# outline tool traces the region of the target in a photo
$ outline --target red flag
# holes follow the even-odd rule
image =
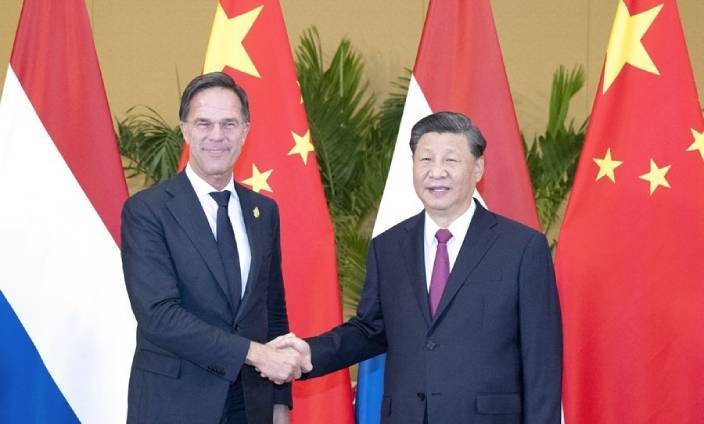
[[[531,185],[500,48],[489,0],[443,0],[430,3],[413,73],[433,112],[447,110],[465,113],[478,126],[487,140],[487,148],[485,153],[486,173],[478,188],[489,208],[496,212],[517,220],[536,229],[540,228],[535,208]]]
[[[704,124],[675,0],[619,0],[602,76],[595,99],[590,124],[558,244],[557,273],[564,323],[564,406],[567,423],[704,423],[704,323],[702,312],[704,296]]]
[[[342,316],[337,277],[333,230],[318,170],[318,166],[296,75],[292,55],[280,6],[278,0],[221,0],[217,7],[203,72],[226,71],[247,91],[250,100],[251,128],[242,153],[235,167],[235,179],[246,186],[276,200],[280,208],[283,268],[290,328],[300,337],[316,335],[340,323]],[[294,404],[291,420],[295,423],[352,423],[352,397],[348,370],[343,370],[325,377],[303,382],[295,382],[293,386]]]
[[[124,286],[120,255],[120,210],[127,197],[126,185],[84,0],[24,0],[0,104],[0,190],[4,199],[0,214],[0,371],[3,380],[0,398],[0,422],[125,422],[127,410],[126,399],[131,360],[134,353],[135,325]]]
[[[412,156],[408,145],[412,126],[420,119],[434,112],[453,111],[464,113],[477,125],[487,140],[487,147],[485,152],[486,172],[477,189],[490,209],[537,229],[539,225],[523,148],[519,133],[489,0],[432,0],[429,5],[424,28],[405,104],[403,115],[390,169],[373,232],[375,236],[420,211],[423,207],[412,185]],[[375,423],[379,421],[383,380],[383,359],[379,357],[363,362],[360,367],[357,409],[360,423]]]

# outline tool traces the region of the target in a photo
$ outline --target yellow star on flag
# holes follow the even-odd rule
[[[639,178],[650,182],[650,194],[652,195],[655,190],[660,186],[670,188],[670,184],[665,177],[671,166],[669,165],[659,168],[656,164],[652,158],[650,161],[650,172],[642,175]]]
[[[642,38],[649,29],[662,8],[663,4],[652,8],[636,15],[630,15],[629,11],[623,0],[621,0],[618,5],[611,35],[608,43],[604,73],[602,93],[607,91],[627,63],[644,71],[659,75],[659,72],[642,43]]]
[[[688,148],[687,151],[698,151],[704,161],[704,131],[700,133],[694,129],[691,129],[691,131],[694,141]]]
[[[252,176],[247,179],[241,182],[252,187],[252,190],[259,193],[262,189],[273,193],[273,191],[267,181],[274,169],[270,169],[264,172],[260,172],[256,165],[252,163]]]
[[[260,75],[243,45],[244,40],[262,10],[263,4],[243,14],[229,19],[219,2],[218,4],[204,63],[204,73],[222,71],[226,65],[241,72],[260,78]]]
[[[302,137],[294,132],[291,132],[295,143],[295,146],[287,153],[290,155],[299,154],[301,157],[305,165],[307,165],[307,161],[308,153],[315,151],[314,147],[311,143],[310,138],[310,129]]]
[[[608,148],[604,158],[593,158],[594,162],[598,165],[599,171],[595,181],[597,181],[605,176],[615,183],[615,175],[614,170],[624,162],[618,161],[612,159],[610,148]]]

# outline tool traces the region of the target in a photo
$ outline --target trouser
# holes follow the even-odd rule
[[[222,417],[219,424],[247,424],[242,384],[241,380],[239,377],[236,381],[230,385],[228,392]]]

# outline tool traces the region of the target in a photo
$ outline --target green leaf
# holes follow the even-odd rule
[[[172,127],[152,108],[145,106],[136,106],[127,110],[125,119],[117,120],[118,143],[121,155],[129,159],[125,169],[129,178],[140,174],[144,175],[146,185],[162,181],[176,174],[183,143],[183,139],[179,126]]]
[[[585,80],[583,68],[579,66],[568,72],[561,66],[553,76],[550,100],[548,125],[544,134],[536,135],[530,148],[526,148],[526,158],[533,187],[537,210],[543,228],[546,234],[556,222],[562,205],[566,198],[572,186],[575,170],[583,144],[587,123],[586,119],[577,129],[571,121],[567,126],[566,121],[571,100],[584,85]]]
[[[382,192],[400,118],[397,108],[398,104],[384,103],[381,113],[377,112],[376,101],[364,76],[364,62],[346,38],[342,40],[329,60],[325,60],[323,49],[317,29],[311,28],[304,32],[296,49],[296,67],[328,205],[335,229],[337,250],[339,277],[347,305],[356,304],[363,283],[367,245],[371,232],[370,217],[374,214]],[[397,113],[399,120],[394,122],[391,113]],[[380,124],[382,117],[386,126]]]

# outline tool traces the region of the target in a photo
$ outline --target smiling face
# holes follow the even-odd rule
[[[222,189],[229,181],[232,175],[233,165],[239,156],[247,134],[249,127],[243,115],[241,102],[233,90],[220,87],[214,87],[205,89],[195,94],[190,103],[190,109],[184,123],[180,123],[185,142],[190,146],[189,162],[194,172],[216,189]]]
[[[426,211],[437,224],[445,228],[469,208],[476,185],[480,180],[484,171],[484,159],[475,157],[471,152],[467,138],[463,134],[430,132],[420,136],[413,155],[413,180],[415,191],[424,205]]]

